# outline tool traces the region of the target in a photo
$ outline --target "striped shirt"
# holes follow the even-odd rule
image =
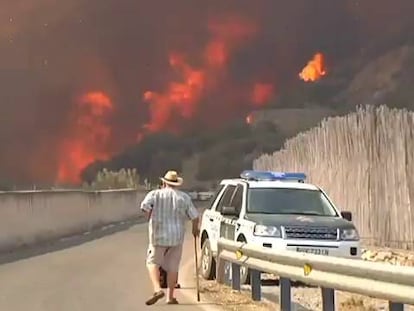
[[[148,193],[141,204],[141,209],[152,214],[149,220],[149,244],[156,246],[174,246],[182,244],[184,240],[185,228],[186,221],[195,219],[200,215],[194,206],[190,197],[185,193],[176,189],[167,187],[162,189],[154,190]]]

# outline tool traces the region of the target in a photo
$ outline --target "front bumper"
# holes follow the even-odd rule
[[[359,259],[361,258],[361,249],[359,241],[326,241],[322,240],[294,239],[287,239],[255,236],[248,242],[256,245],[279,250],[283,250],[298,251],[298,247],[302,251],[306,251],[310,253],[318,254],[336,257]]]

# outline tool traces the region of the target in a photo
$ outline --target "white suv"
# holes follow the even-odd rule
[[[330,256],[353,258],[360,258],[360,245],[358,233],[352,222],[352,214],[348,212],[340,212],[335,206],[323,190],[316,186],[305,182],[306,175],[302,173],[283,173],[251,170],[242,172],[239,179],[226,179],[221,181],[219,189],[213,198],[210,207],[203,212],[201,227],[200,244],[202,248],[202,276],[206,279],[213,279],[215,275],[215,258],[217,251],[217,242],[220,237],[236,241],[251,243],[268,248],[290,250]],[[249,271],[242,267],[241,272],[241,284],[249,283]]]

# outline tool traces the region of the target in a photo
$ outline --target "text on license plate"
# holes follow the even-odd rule
[[[329,255],[329,251],[326,249],[312,248],[300,247],[296,247],[296,251],[299,252],[309,253],[319,255]]]

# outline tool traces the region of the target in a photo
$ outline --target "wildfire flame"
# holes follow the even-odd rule
[[[143,101],[150,103],[150,121],[144,126],[144,130],[149,132],[166,131],[178,132],[180,129],[180,123],[176,120],[177,116],[182,119],[192,119],[197,113],[199,104],[208,91],[215,89],[219,85],[218,81],[225,70],[231,53],[237,45],[244,42],[246,38],[254,34],[256,30],[252,24],[238,19],[231,18],[223,21],[210,21],[208,28],[211,34],[211,38],[204,48],[203,57],[200,61],[201,65],[197,68],[190,65],[187,58],[182,53],[170,53],[169,58],[169,65],[181,76],[181,81],[171,81],[163,92],[159,92],[148,91],[143,94]],[[137,136],[142,138],[141,133]]]
[[[272,98],[274,95],[274,88],[272,84],[268,83],[256,83],[253,88],[251,99],[254,105],[254,106],[258,107],[266,105]]]
[[[197,119],[198,115],[203,112],[200,106],[206,95],[219,90],[223,85],[228,64],[234,50],[256,32],[255,26],[246,21],[235,18],[210,21],[208,28],[211,36],[197,61],[197,66],[192,65],[190,56],[180,52],[169,52],[169,67],[176,72],[179,78],[169,82],[163,91],[159,92],[148,90],[142,94],[143,101],[149,104],[150,118],[136,137],[139,143],[147,133],[163,131],[178,133],[182,130],[182,121]],[[101,91],[86,93],[76,104],[73,114],[73,128],[69,129],[71,134],[60,143],[57,181],[61,182],[80,183],[80,174],[83,169],[96,160],[106,160],[113,154],[108,147],[111,137],[111,129],[107,124],[107,118],[112,115],[113,105],[109,96]],[[251,93],[246,94],[254,107],[260,107],[266,105],[274,95],[274,88],[271,83],[254,83]],[[246,118],[246,122],[250,124],[253,122],[253,117],[250,113]]]
[[[208,28],[211,35],[203,50],[197,67],[190,63],[189,56],[182,53],[169,52],[169,67],[178,74],[179,79],[169,82],[163,92],[146,91],[143,95],[143,101],[149,103],[150,119],[136,137],[138,142],[142,140],[146,133],[151,132],[167,131],[176,133],[181,131],[181,121],[194,119],[199,110],[199,104],[206,94],[220,86],[220,79],[225,73],[229,59],[233,51],[248,38],[256,32],[255,26],[249,22],[235,18],[226,18],[228,19],[209,21]],[[106,121],[113,111],[113,104],[110,97],[104,91],[95,91],[82,95],[76,103],[72,116],[72,127],[67,129],[69,134],[60,144],[58,148],[58,164],[57,181],[63,183],[80,183],[80,172],[90,164],[97,160],[107,160],[113,153],[108,146],[111,138],[111,130]],[[257,85],[253,97],[253,102],[258,105],[267,100],[269,91],[265,86]]]
[[[193,116],[195,107],[194,105],[201,97],[205,82],[205,73],[200,70],[196,70],[172,55],[170,57],[170,65],[180,73],[183,77],[183,82],[171,82],[164,93],[158,93],[150,91],[145,92],[143,98],[145,102],[150,102],[150,111],[151,119],[149,123],[144,126],[149,132],[155,132],[163,130],[172,130],[172,126],[171,119],[174,112],[178,112],[181,117],[186,118],[190,118]]]
[[[103,92],[98,91],[88,93],[82,96],[77,103],[73,116],[74,120],[74,128],[70,129],[71,135],[70,137],[62,141],[59,150],[60,157],[58,161],[58,168],[57,181],[68,183],[79,183],[81,170],[93,162],[98,159],[104,160],[108,158],[110,154],[105,150],[111,134],[111,129],[105,123],[106,119],[113,110],[113,105],[111,99]]]
[[[306,82],[313,82],[323,78],[321,77],[326,75],[326,71],[324,59],[324,55],[321,53],[316,53],[313,58],[313,59],[308,62],[308,63],[299,74],[299,77]]]

